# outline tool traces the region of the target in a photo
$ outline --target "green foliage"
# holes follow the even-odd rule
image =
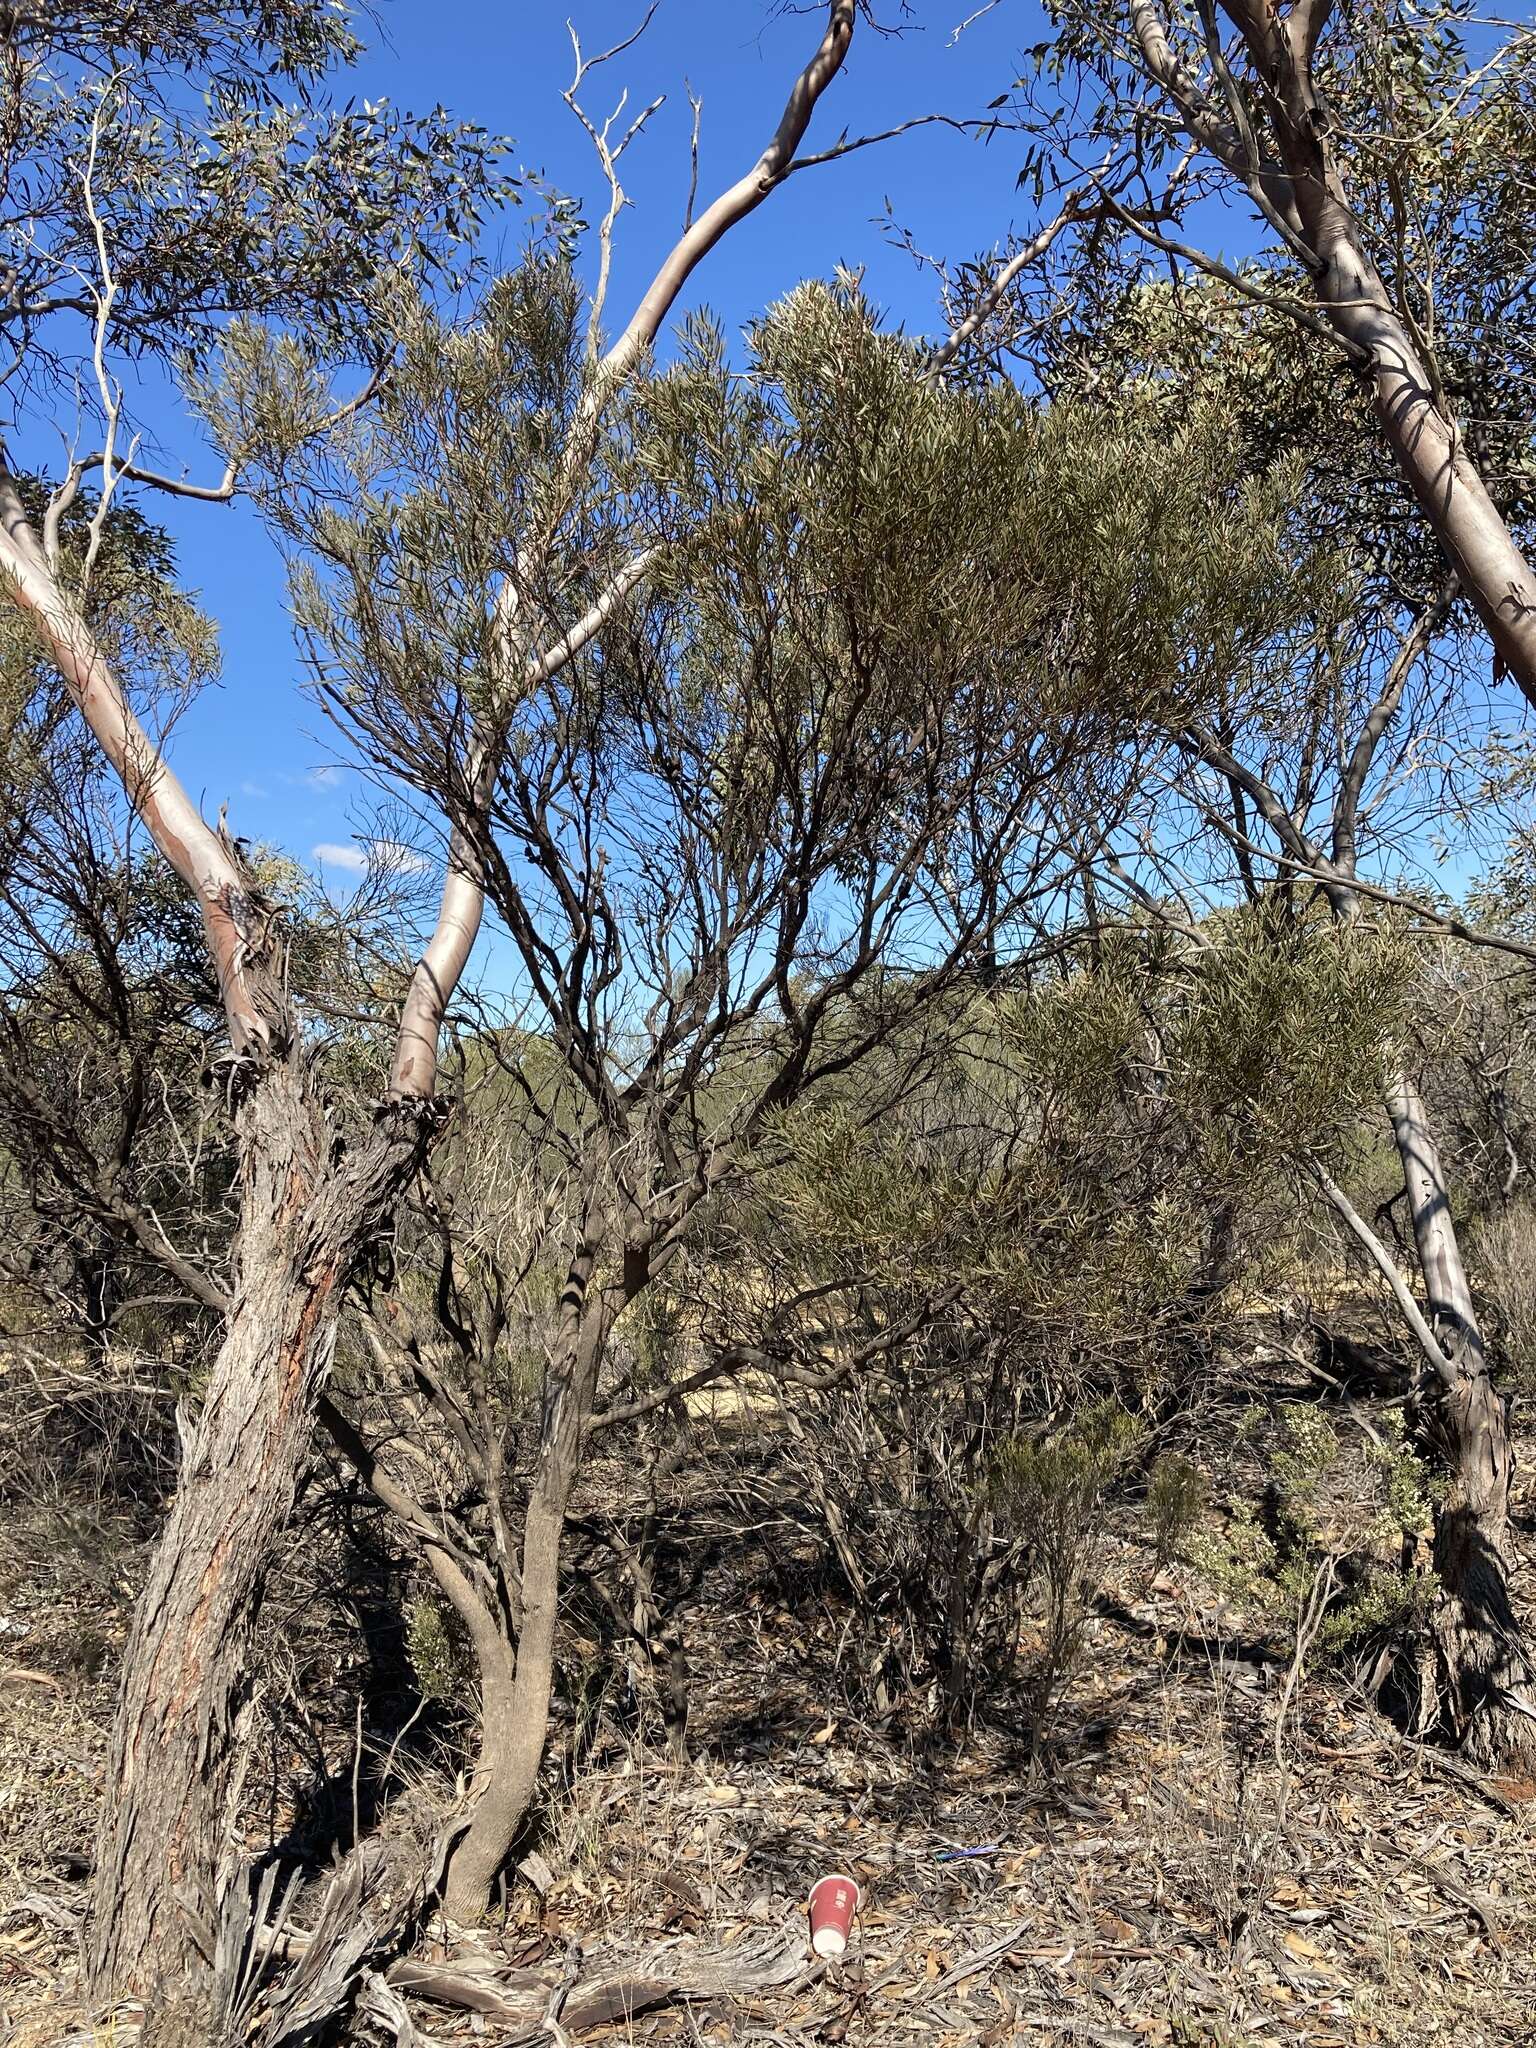
[[[1339,1655],[1375,1634],[1412,1630],[1428,1612],[1434,1585],[1426,1572],[1403,1562],[1404,1549],[1427,1536],[1433,1505],[1433,1486],[1423,1460],[1408,1441],[1400,1411],[1383,1413],[1377,1435],[1348,1450],[1332,1420],[1314,1406],[1288,1405],[1277,1411],[1278,1430],[1267,1459],[1264,1502],[1230,1497],[1221,1529],[1199,1528],[1185,1540],[1184,1552],[1214,1585],[1284,1640],[1290,1640],[1325,1563],[1333,1561],[1338,1585],[1316,1637],[1324,1655]]]
[[[194,395],[219,441],[248,451],[252,487],[291,553],[293,608],[323,702],[393,774],[442,779],[444,739],[468,715],[519,716],[496,628],[496,595],[519,543],[561,493],[562,453],[586,388],[579,287],[570,269],[538,245],[485,292],[471,321],[445,320],[408,279],[399,279],[374,309],[377,345],[396,360],[373,405],[318,442],[313,437],[335,403],[324,341],[244,320],[228,329],[216,360],[193,384]],[[578,484],[571,524],[570,600],[578,611],[616,559],[600,535],[611,476],[600,455]],[[542,609],[518,638],[530,641],[547,629]],[[522,742],[531,752],[541,737],[535,717]]]
[[[1499,1358],[1511,1385],[1528,1397],[1536,1390],[1536,1207],[1528,1200],[1506,1205],[1477,1220],[1470,1235],[1469,1264],[1489,1309]]]
[[[1199,1469],[1177,1455],[1167,1455],[1156,1460],[1150,1475],[1144,1509],[1154,1537],[1156,1561],[1160,1568],[1179,1551],[1199,1521],[1206,1499],[1206,1483]]]
[[[687,329],[684,360],[647,395],[639,458],[689,515],[698,539],[677,560],[695,590],[709,561],[757,580],[793,546],[810,545],[823,579],[811,604],[787,608],[779,626],[813,635],[806,656],[855,623],[871,646],[925,647],[950,662],[970,647],[1010,654],[1021,684],[1020,655],[1034,653],[1029,682],[1032,720],[1111,697],[1121,714],[1173,696],[1184,702],[1245,667],[1295,616],[1295,573],[1281,543],[1297,477],[1291,467],[1239,467],[1223,420],[1196,408],[1172,430],[1156,407],[1128,402],[1113,414],[1065,399],[1046,408],[1007,383],[969,392],[922,381],[918,352],[901,337],[881,332],[856,287],[846,281],[800,286],[753,329],[754,367],[749,379],[727,377],[722,335],[703,320]],[[1066,656],[1066,672],[1039,664],[1044,651]]]
[[[1212,1207],[1264,1200],[1296,1156],[1351,1146],[1360,1116],[1376,1104],[1416,961],[1392,935],[1311,918],[1291,925],[1263,912],[1231,911],[1209,919],[1191,943],[1129,926],[1100,933],[1094,956],[1026,989],[1004,990],[956,1009],[941,1050],[929,1049],[923,1078],[891,1113],[872,1123],[855,1093],[798,1109],[772,1132],[783,1158],[771,1198],[776,1252],[822,1278],[855,1271],[880,1273],[892,1291],[959,1287],[969,1311],[1003,1332],[1024,1361],[1045,1359],[1153,1400],[1164,1370],[1197,1339]]]
[[[1044,1636],[1033,1679],[1033,1711],[1037,1729],[1053,1693],[1070,1674],[1081,1645],[1091,1593],[1103,1547],[1103,1513],[1107,1493],[1132,1458],[1142,1437],[1141,1425],[1114,1400],[1093,1403],[1054,1435],[1041,1439],[1016,1434],[1000,1443],[993,1454],[989,1479],[989,1497],[1000,1520],[1023,1537],[1029,1583],[1044,1596]]]
[[[999,1514],[1028,1528],[1048,1575],[1059,1571],[1081,1542],[1086,1519],[1098,1506],[1107,1487],[1131,1458],[1140,1439],[1140,1424],[1116,1402],[1108,1399],[1093,1404],[1055,1436],[1043,1439],[1015,1435],[996,1447],[989,1482],[991,1502]]]
[[[1532,101],[1536,53],[1521,23],[1473,26],[1459,0],[1368,0],[1329,14],[1313,68],[1328,115],[1330,156],[1370,250],[1446,404],[1478,423],[1479,457],[1494,496],[1517,527],[1528,522],[1536,501],[1526,399],[1532,364],[1531,325],[1524,312],[1533,248]],[[1128,231],[1117,246],[1096,225],[1042,351],[1041,373],[1050,390],[1160,387],[1173,410],[1220,395],[1234,431],[1264,463],[1289,446],[1308,468],[1308,525],[1347,552],[1357,574],[1393,603],[1441,583],[1445,568],[1426,523],[1401,518],[1390,456],[1361,389],[1286,306],[1315,317],[1315,289],[1292,247],[1274,234],[1267,249],[1236,267],[1240,285],[1176,264]],[[1172,167],[1177,124],[1148,135],[1140,116],[1147,85],[1124,9],[1053,0],[1053,38],[1035,53],[1047,87],[1039,100],[1021,80],[1029,165],[1046,167],[1062,148],[1061,94],[1076,110],[1081,161],[1134,141],[1143,175]],[[1203,10],[1176,0],[1164,9],[1179,59],[1214,104],[1235,92],[1262,150],[1276,156],[1269,86],[1253,71],[1241,37],[1231,38],[1229,76],[1214,76]],[[1167,184],[1162,232],[1204,247],[1198,210],[1209,191],[1229,181],[1209,160]]]
[[[448,1611],[435,1595],[421,1591],[411,1598],[406,1609],[406,1648],[416,1684],[423,1699],[463,1705],[471,1690],[468,1654]]]
[[[1327,1150],[1339,1141],[1363,1106],[1378,1097],[1416,971],[1414,955],[1390,930],[1368,930],[1319,916],[1289,923],[1267,905],[1226,914],[1208,925],[1209,942],[1193,957],[1182,1004],[1176,1006],[1167,1036],[1168,1062],[1181,1097],[1202,1120],[1217,1176],[1240,1170],[1244,1156]]]
[[[1529,944],[1536,933],[1536,833],[1527,826],[1516,831],[1490,870],[1482,876],[1469,893],[1468,910],[1475,923]],[[1521,747],[1514,755],[1509,768],[1526,784],[1533,770],[1528,749]]]
[[[361,54],[351,9],[320,0],[197,0],[166,7],[139,0],[88,0],[88,4],[15,10],[9,29],[18,88],[8,117],[9,205],[0,207],[0,238],[15,269],[14,290],[44,337],[33,377],[69,388],[72,357],[88,356],[91,338],[82,324],[72,351],[63,327],[81,312],[77,280],[98,278],[95,215],[103,224],[116,292],[106,336],[109,351],[181,361],[200,358],[230,314],[249,313],[326,332],[337,345],[372,355],[370,299],[402,267],[429,276],[450,277],[486,212],[513,194],[500,142],[438,109],[424,117],[404,116],[382,102],[325,106],[324,83]]]
[[[1405,0],[1370,0],[1344,15],[1320,52],[1319,81],[1349,142],[1354,190],[1439,381],[1465,416],[1478,420],[1481,462],[1495,498],[1515,525],[1528,525],[1536,508],[1536,478],[1525,398],[1536,357],[1521,304],[1531,279],[1536,207],[1536,153],[1530,109],[1536,96],[1536,50],[1528,33],[1510,33],[1499,47],[1456,0],[1409,6]]]

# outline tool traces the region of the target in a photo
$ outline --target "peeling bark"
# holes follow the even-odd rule
[[[238,1830],[240,1723],[251,1689],[250,1646],[274,1539],[291,1509],[307,1450],[314,1401],[330,1367],[342,1294],[355,1259],[413,1174],[432,1131],[434,1112],[422,1103],[386,1109],[357,1149],[340,1152],[327,1106],[298,1050],[262,1070],[237,1112],[242,1208],[236,1293],[179,1485],[136,1614],[125,1657],[108,1801],[98,1844],[98,1885],[87,1955],[87,1975],[95,1995],[149,2004],[199,1981],[218,1919],[220,1882],[243,1881]]]
[[[1436,1518],[1434,1561],[1441,1588],[1435,1631],[1445,1710],[1465,1752],[1480,1766],[1536,1772],[1536,1683],[1510,1596],[1509,1491],[1514,1465],[1506,1404],[1485,1369],[1460,1373],[1454,1386],[1439,1393],[1431,1426],[1444,1441],[1451,1486]]]
[[[224,834],[208,826],[139,720],[72,594],[60,584],[11,478],[0,472],[0,574],[159,850],[198,902],[234,1048],[221,1073],[235,1117],[241,1188],[236,1283],[225,1332],[126,1648],[85,1965],[91,1995],[170,2012],[193,2039],[206,2011],[222,1885],[244,1881],[237,1826],[242,1718],[251,1694],[250,1646],[274,1539],[292,1507],[309,1440],[315,1402],[330,1367],[342,1295],[358,1258],[391,1213],[442,1120],[434,1093],[440,1022],[478,931],[480,900],[475,872],[461,861],[450,869],[435,935],[412,985],[388,1099],[361,1140],[345,1146],[308,1062],[287,988],[277,923]]]
[[[1444,1172],[1417,1088],[1408,1074],[1398,1074],[1390,1084],[1386,1103],[1403,1168],[1415,1241],[1433,1328],[1444,1357],[1442,1370],[1420,1374],[1426,1422],[1448,1476],[1449,1490],[1436,1515],[1434,1558],[1440,1588],[1435,1630],[1444,1712],[1465,1750],[1483,1767],[1536,1764],[1536,1686],[1510,1596],[1511,1542],[1509,1500],[1514,1461],[1506,1403],[1493,1383],[1457,1240]]]
[[[233,845],[207,825],[147,733],[30,523],[12,481],[0,474],[0,573],[159,849],[198,901],[231,1032],[242,1201],[236,1292],[182,1477],[128,1645],[86,1971],[93,1994],[153,2004],[193,1979],[192,2015],[177,2014],[183,2037],[199,2039],[197,2006],[225,1882],[241,1881],[235,1843],[240,1718],[250,1695],[249,1649],[272,1539],[292,1506],[312,1413],[330,1365],[341,1298],[353,1266],[410,1179],[435,1127],[437,1050],[444,1014],[478,933],[483,904],[481,844],[504,728],[480,744],[468,817],[458,814],[437,925],[407,991],[384,1107],[369,1138],[345,1151],[307,1068],[266,906],[255,899]],[[585,1300],[592,1267],[586,1253],[569,1302],[568,1341],[546,1380],[545,1430],[524,1532],[525,1601],[514,1670],[502,1669],[488,1641],[486,1760],[454,1895],[481,1905],[532,1796],[547,1732],[564,1520],[610,1318],[606,1304]],[[604,398],[642,357],[688,277],[714,244],[783,182],[819,97],[841,68],[856,22],[856,0],[829,0],[825,30],[758,162],[685,230],[606,358],[566,452],[570,475],[583,471]],[[653,551],[643,551],[557,645],[530,659],[523,680],[535,685],[572,657],[648,570]]]

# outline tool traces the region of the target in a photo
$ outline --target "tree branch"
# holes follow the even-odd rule
[[[1319,1188],[1388,1285],[1429,1366],[1445,1386],[1454,1389],[1457,1380],[1455,1370],[1418,1305],[1403,1274],[1382,1243],[1315,1157],[1304,1162]]]
[[[1281,314],[1327,342],[1358,370],[1372,368],[1370,353],[1343,335],[1330,323],[1299,302],[1258,287],[1240,273],[1192,245],[1158,232],[1104,191],[1104,203],[1112,214],[1150,245],[1225,283],[1244,296]]]
[[[75,601],[60,584],[28,519],[13,478],[0,470],[0,575],[9,583],[9,595],[30,622],[151,837],[198,902],[236,1052],[256,1054],[272,1044],[272,1024],[252,974],[262,941],[261,912],[249,895],[243,873],[221,836],[208,826],[129,705],[125,693]]]
[[[1343,771],[1335,812],[1332,852],[1334,866],[1352,877],[1358,856],[1357,829],[1360,796],[1378,745],[1400,705],[1409,675],[1445,618],[1460,584],[1454,572],[1446,581],[1433,603],[1423,610],[1404,639],[1390,667],[1382,688],[1367,716]]]
[[[923,382],[934,382],[961,350],[985,324],[1022,271],[1048,251],[1058,237],[1079,215],[1084,194],[1081,190],[1070,194],[1053,220],[1012,256],[1000,269],[971,312],[934,351],[922,373]]]
[[[857,9],[856,0],[830,0],[827,27],[815,53],[794,83],[774,135],[750,171],[719,195],[681,236],[656,273],[629,322],[604,357],[602,367],[608,381],[620,379],[654,341],[662,323],[694,269],[724,235],[764,201],[788,173],[795,152],[806,131],[818,100],[841,68],[853,35]]]

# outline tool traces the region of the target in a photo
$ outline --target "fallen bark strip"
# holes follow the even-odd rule
[[[363,2015],[401,2048],[429,2048],[429,2036],[417,2029],[405,1996],[495,2021],[503,2048],[524,2041],[551,2041],[550,2015],[557,2004],[559,2034],[575,2036],[674,2000],[742,1996],[788,1985],[808,1966],[807,1928],[802,1915],[794,1914],[773,1931],[715,1951],[675,1937],[630,1955],[567,1956],[564,1969],[519,1967],[487,1954],[468,1953],[449,1961],[428,1961],[401,1954],[440,1883],[457,1825],[440,1836],[421,1880],[379,1916],[386,1873],[378,1844],[366,1844],[339,1863],[323,1887],[313,1925],[308,1930],[285,1924],[287,1898],[275,1900],[276,1871],[269,1872],[253,1899],[242,1882],[230,1885],[218,1969],[230,2038],[254,2048],[298,2048],[355,2002]]]
[[[560,2024],[570,2034],[579,2034],[671,2001],[743,1995],[785,1985],[798,1975],[806,1963],[806,1936],[798,1914],[773,1936],[734,1949],[699,1953],[688,1944],[663,1944],[630,1958],[612,1960],[577,1978],[561,2006]],[[477,2012],[509,2029],[508,2043],[547,2037],[547,2013],[559,1978],[547,1971],[509,1968],[486,1956],[439,1963],[402,1959],[389,1966],[384,1979],[391,1989],[459,2009]]]

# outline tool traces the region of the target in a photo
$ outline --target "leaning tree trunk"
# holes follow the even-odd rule
[[[1444,410],[1426,368],[1378,273],[1364,252],[1353,216],[1342,201],[1323,193],[1312,210],[1311,238],[1324,264],[1318,280],[1319,297],[1338,333],[1369,353],[1373,405],[1396,461],[1462,586],[1486,624],[1499,664],[1507,669],[1529,701],[1536,705],[1536,576],[1510,532],[1467,449],[1460,424]]]
[[[1368,251],[1344,182],[1327,106],[1314,85],[1308,31],[1318,31],[1327,8],[1281,10],[1251,0],[1222,0],[1237,24],[1268,90],[1275,131],[1304,239],[1316,260],[1315,283],[1319,301],[1335,332],[1360,355],[1386,441],[1463,588],[1485,622],[1498,659],[1536,706],[1536,576],[1493,499],[1401,313]]]
[[[1436,1517],[1435,1562],[1440,1591],[1435,1631],[1445,1699],[1453,1728],[1474,1760],[1488,1766],[1536,1760],[1533,1675],[1510,1598],[1510,1488],[1514,1465],[1506,1403],[1493,1384],[1457,1240],[1443,1168],[1415,1084],[1402,1073],[1389,1084],[1387,1104],[1402,1165],[1418,1255],[1433,1327],[1449,1362],[1445,1373],[1424,1378],[1427,1425],[1439,1447],[1450,1485]]]
[[[212,1985],[206,1962],[219,1913],[223,1871],[239,1871],[238,1803],[241,1723],[252,1685],[251,1642],[275,1535],[291,1510],[307,1449],[314,1399],[331,1363],[341,1294],[354,1259],[418,1164],[431,1113],[427,1104],[390,1105],[358,1148],[342,1152],[301,1044],[259,1066],[235,1117],[242,1181],[236,1284],[226,1330],[127,1646],[109,1779],[113,1792],[99,1833],[97,1890],[85,1966],[94,1997],[144,2004],[170,2038],[195,2040]]]

